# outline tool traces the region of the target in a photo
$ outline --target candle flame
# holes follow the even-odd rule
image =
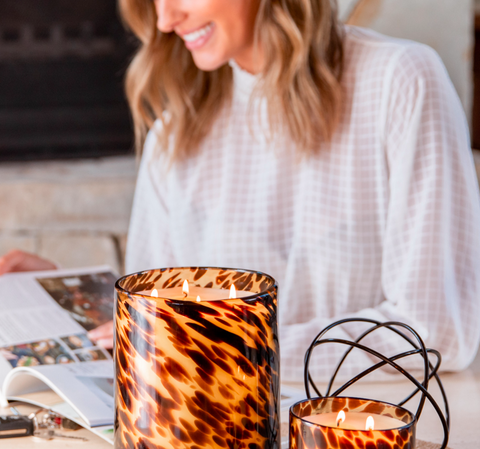
[[[201,302],[201,300],[200,296],[197,296],[196,301],[197,302]]]
[[[236,297],[236,290],[234,284],[232,284],[230,288],[230,294],[229,298],[231,299],[235,299]]]
[[[243,373],[243,380],[245,380],[245,374],[241,368],[239,364],[237,367],[237,371],[239,375],[242,375]]]
[[[183,284],[183,288],[182,289],[184,296],[188,296],[189,294],[189,285],[187,280],[185,280]]]
[[[374,420],[372,416],[368,416],[367,420],[366,421],[366,430],[369,431],[373,431],[374,429]]]
[[[158,293],[157,289],[153,289],[151,293],[151,296],[154,297],[158,297]]]
[[[345,421],[346,417],[345,413],[343,410],[338,413],[336,422],[338,427]]]

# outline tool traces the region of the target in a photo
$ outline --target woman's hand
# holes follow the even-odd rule
[[[92,340],[98,345],[106,349],[113,349],[113,320],[99,326],[88,333],[88,337]]]
[[[0,258],[0,275],[7,273],[14,272],[37,271],[50,270],[57,269],[57,266],[53,263],[34,254],[33,254],[19,250],[12,250]]]

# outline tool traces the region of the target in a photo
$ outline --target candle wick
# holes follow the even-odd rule
[[[337,427],[340,427],[341,422],[342,424],[342,419],[338,419],[337,422]]]

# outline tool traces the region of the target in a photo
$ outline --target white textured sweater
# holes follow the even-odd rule
[[[299,150],[287,134],[271,141],[265,131],[265,104],[257,99],[257,113],[249,109],[249,99],[257,78],[234,66],[234,93],[232,107],[222,112],[196,155],[167,169],[154,129],[148,136],[140,168],[128,240],[126,266],[128,272],[171,266],[221,266],[260,270],[274,276],[279,284],[279,318],[283,381],[302,379],[304,352],[315,335],[333,320],[352,316],[404,321],[420,331],[427,345],[442,351],[444,369],[456,370],[465,367],[473,358],[480,338],[480,203],[464,113],[441,60],[433,50],[417,43],[388,38],[366,30],[346,28],[344,87],[345,93],[343,118],[333,140],[312,157],[298,158]],[[343,347],[323,346],[315,352],[310,369],[316,379],[328,378]],[[367,342],[390,356],[406,346],[384,334],[379,338],[371,337]],[[342,377],[353,375],[372,362],[362,353],[354,351]],[[331,335],[350,338],[361,328],[341,327]]]

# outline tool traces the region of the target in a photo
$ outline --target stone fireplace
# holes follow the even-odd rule
[[[0,161],[67,158],[76,157],[93,157],[131,152],[132,134],[128,109],[123,92],[123,74],[134,47],[134,41],[124,30],[117,16],[115,0],[17,0],[13,1],[2,1],[0,19]]]

